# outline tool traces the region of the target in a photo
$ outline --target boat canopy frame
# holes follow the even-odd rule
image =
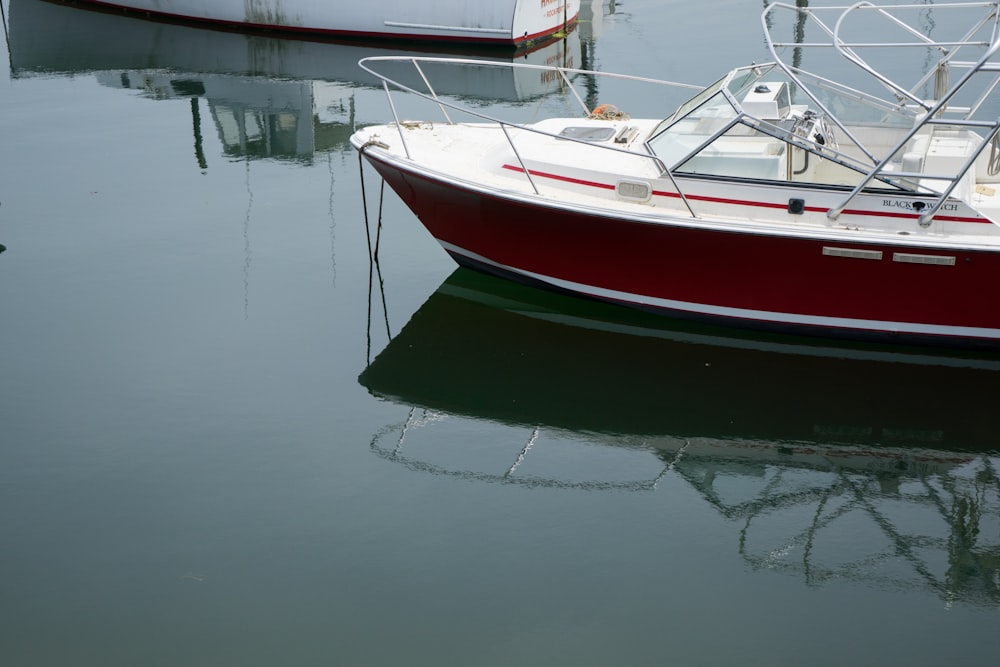
[[[926,228],[988,145],[1000,153],[1000,117],[984,120],[974,118],[990,95],[1000,83],[1000,63],[993,60],[1000,49],[1000,2],[963,2],[938,5],[914,4],[879,5],[865,0],[847,7],[839,6],[805,7],[779,2],[767,4],[760,17],[768,49],[777,66],[849,137],[850,131],[801,80],[806,71],[780,58],[778,49],[793,48],[799,52],[803,50],[832,49],[846,62],[855,66],[866,76],[886,89],[896,98],[898,108],[915,110],[916,122],[881,159],[870,153],[874,163],[863,180],[852,189],[845,199],[828,211],[827,216],[833,222],[874,179],[896,178],[945,181],[946,185],[933,202],[922,211],[917,221]],[[890,166],[917,135],[936,126],[949,126],[984,131],[981,139],[955,174],[946,176],[918,172],[910,173],[893,170]],[[935,52],[941,57],[926,67],[924,74],[908,89],[878,70],[861,56],[860,49],[899,49]],[[961,36],[952,40],[933,40],[899,17],[901,13],[930,10],[937,12],[981,11]],[[846,39],[847,23],[861,13],[882,20],[887,28],[899,30],[912,41],[867,41]],[[790,43],[774,39],[774,16],[780,12],[792,12],[799,26],[813,25],[828,37],[828,41]],[[980,73],[993,74],[994,78],[968,106],[954,106],[950,104],[975,76]],[[983,51],[971,61],[959,61],[955,56],[977,48]],[[918,93],[933,81],[935,94],[928,100]],[[949,83],[952,70],[965,70],[956,83]],[[831,14],[832,19],[824,19],[825,14]]]

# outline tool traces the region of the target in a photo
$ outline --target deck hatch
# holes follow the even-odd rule
[[[883,251],[824,246],[821,253],[826,256],[841,257],[875,260],[881,260],[883,256]]]
[[[589,127],[571,126],[563,129],[558,136],[590,142],[603,142],[611,139],[615,136],[616,128],[607,126]]]

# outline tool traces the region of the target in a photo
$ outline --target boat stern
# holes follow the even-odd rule
[[[512,28],[512,39],[517,46],[527,46],[547,39],[570,30],[577,20],[580,12],[581,0],[539,0],[535,2],[516,2]]]

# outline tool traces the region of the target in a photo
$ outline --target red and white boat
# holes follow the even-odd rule
[[[1000,2],[934,4],[934,36],[920,20],[927,5],[874,5],[864,2],[848,7],[803,8],[777,2],[766,7],[761,18],[773,63],[737,68],[694,95],[681,84],[556,67],[540,69],[539,74],[560,85],[560,97],[583,107],[579,115],[524,123],[502,120],[435,93],[435,82],[473,61],[429,58],[369,58],[360,65],[383,79],[397,122],[358,130],[351,140],[457,263],[524,282],[681,317],[800,333],[1000,349],[1000,108],[994,91],[1000,81]],[[597,81],[652,86],[648,101],[682,89],[689,98],[667,117],[631,118],[613,107],[589,108],[577,88]],[[445,113],[443,122],[404,120],[399,91]],[[795,34],[823,35],[824,41],[781,43],[771,31],[784,20],[796,26]],[[799,66],[815,52],[817,64],[829,55],[836,79]],[[922,65],[909,83],[899,83],[903,66]],[[885,69],[871,65],[873,54],[888,63]]]
[[[571,26],[577,19],[580,9],[580,0],[436,0],[425,2],[410,0],[370,0],[350,4],[327,0],[74,0],[80,4],[116,9],[144,16],[210,24],[229,28],[263,30],[325,37],[427,41],[439,46],[451,43],[503,47],[526,47],[547,39]]]

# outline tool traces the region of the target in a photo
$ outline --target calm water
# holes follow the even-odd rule
[[[0,69],[0,438],[0,662],[15,667],[151,665],[995,665],[1000,651],[1000,373],[998,361],[820,346],[687,329],[461,273],[392,195],[385,198],[377,272],[369,260],[358,160],[346,141],[354,127],[390,118],[382,96],[354,65],[374,49],[253,38],[150,23],[27,0],[2,0],[10,67]],[[734,65],[765,58],[757,18],[761,2],[634,1],[602,7],[566,43],[530,57],[704,84]],[[529,81],[475,81],[525,114],[548,103]],[[365,171],[370,219],[378,209],[378,182]]]

